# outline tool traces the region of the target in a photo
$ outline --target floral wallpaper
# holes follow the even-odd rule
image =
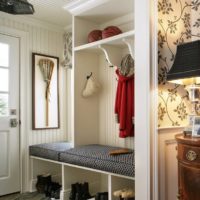
[[[176,52],[176,48],[178,44],[200,39],[200,0],[158,0],[158,11],[159,15],[158,24],[158,78],[159,85],[158,100],[158,126],[161,127],[184,126],[187,124],[187,117],[190,112],[191,105],[188,99],[188,95],[186,91],[183,86],[178,85],[166,82],[166,75],[173,63]]]
[[[72,33],[70,32],[66,32],[68,33],[64,33],[63,38],[64,46],[64,50],[63,54],[64,58],[62,62],[61,63],[64,67],[68,68],[72,68]]]

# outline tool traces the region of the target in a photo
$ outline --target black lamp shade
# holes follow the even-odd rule
[[[174,62],[170,70],[167,74],[167,81],[179,84],[187,85],[196,84],[200,84],[200,40],[196,41],[195,41],[183,44],[177,46],[177,51]]]
[[[34,9],[33,5],[32,5],[26,0],[0,0],[0,11],[5,12],[11,14],[19,15],[22,14],[32,14],[34,13]]]

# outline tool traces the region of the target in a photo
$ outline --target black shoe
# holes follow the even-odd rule
[[[42,193],[46,192],[45,191],[45,187],[50,183],[51,183],[51,175],[46,176],[44,175],[38,175],[37,177],[37,181],[36,186],[37,192]]]
[[[101,193],[97,193],[95,197],[95,200],[100,200]]]
[[[75,200],[76,196],[76,186],[77,182],[76,184],[72,184],[71,186],[71,190],[69,198],[69,200]]]
[[[45,191],[45,196],[48,197],[59,199],[60,194],[61,186],[60,184],[55,182],[53,182],[49,183],[47,186],[46,184]]]
[[[51,197],[52,186],[52,182],[50,183],[48,183],[45,187],[45,191],[44,192],[46,197]]]
[[[104,192],[100,193],[97,193],[95,197],[95,200],[108,200],[108,192]]]
[[[108,200],[108,192],[104,192],[104,194],[103,192],[100,198],[100,200]]]
[[[82,200],[82,184],[78,183],[76,183],[75,188],[76,186],[76,191],[75,200]]]
[[[61,185],[59,183],[53,182],[51,184],[51,196],[50,197],[52,198],[59,199],[60,197]]]
[[[82,188],[82,196],[81,200],[86,200],[90,198],[91,198],[91,196],[89,192],[89,186],[88,182],[83,182],[85,183],[81,186]]]

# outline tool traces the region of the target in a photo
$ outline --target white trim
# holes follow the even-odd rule
[[[185,127],[183,126],[171,126],[167,127],[160,127],[159,126],[158,131],[166,131],[164,130],[168,131],[167,130],[175,129],[173,130],[178,129],[182,129]]]
[[[72,70],[70,70],[70,75],[71,85],[70,90],[71,96],[70,109],[71,107],[70,112],[71,116],[70,118],[71,128],[70,126],[70,131],[72,134],[71,139],[73,148],[75,145],[75,88],[74,90],[75,86],[75,58],[74,60],[75,54],[75,50],[74,52],[75,44],[75,18],[73,15],[72,20],[72,51],[73,49],[72,54]]]
[[[27,115],[28,117],[27,108],[27,67],[28,63],[27,59],[28,55],[28,46],[27,48],[28,40],[28,33],[23,31],[20,31],[2,26],[0,26],[0,33],[3,34],[10,36],[19,38],[20,40],[20,92],[20,119],[22,123],[21,122],[20,131],[20,166],[21,192],[25,192],[27,188],[29,175],[28,174],[28,137],[29,137],[28,133],[29,133],[27,125]]]
[[[9,94],[9,92],[1,91],[0,90],[0,94]]]
[[[72,1],[64,6],[63,8],[68,11],[75,16],[76,15],[82,14],[83,13],[87,11],[92,9],[93,8],[105,3],[109,1],[110,0],[91,0],[93,1],[89,0],[74,0],[76,1]]]
[[[86,50],[92,48],[90,49],[99,48],[99,45],[107,44],[108,45],[117,42],[115,43],[119,43],[119,45],[124,45],[123,39],[127,38],[131,38],[134,37],[135,33],[135,31],[134,30],[130,30],[130,31],[122,33],[118,35],[104,39],[90,43],[82,45],[75,47],[74,46],[74,51]]]
[[[137,200],[150,200],[150,137],[151,128],[150,125],[150,104],[151,100],[150,85],[150,27],[150,2],[146,0],[142,0],[138,1],[134,1],[135,5],[135,67],[135,117],[135,178],[135,194]]]
[[[151,199],[156,200],[158,200],[158,176],[159,178],[158,171],[158,132],[157,128],[158,124],[158,115],[157,117],[158,110],[158,106],[157,108],[158,102],[158,81],[157,77],[158,73],[158,64],[157,59],[158,55],[157,54],[158,50],[157,31],[157,22],[158,18],[157,13],[157,1],[151,0],[151,67],[151,118]]]
[[[111,200],[112,198],[112,176],[110,175],[108,175],[108,195],[109,195],[108,199]]]
[[[8,19],[21,23],[25,23],[33,26],[42,28],[50,30],[56,32],[62,32],[64,31],[64,27],[54,24],[44,21],[29,17],[21,16],[12,15],[5,13],[1,12],[0,15],[0,17]]]
[[[184,127],[168,127],[166,128],[158,129],[158,134],[163,134],[168,133],[166,134],[171,133],[177,132],[176,133],[178,132],[183,133],[183,131]]]
[[[135,178],[133,177],[122,175],[109,172],[108,172],[101,170],[91,168],[77,165],[73,164],[71,164],[63,162],[56,161],[52,160],[39,157],[35,156],[30,156],[31,159],[34,159],[44,161],[53,163],[65,166],[68,166],[80,169],[84,169],[85,170],[99,173],[113,176],[118,177],[119,177],[131,180],[135,180]]]
[[[0,66],[0,69],[9,69],[9,67]]]

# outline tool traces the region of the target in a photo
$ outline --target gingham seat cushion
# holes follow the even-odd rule
[[[30,155],[39,157],[52,160],[59,161],[60,159],[60,153],[65,151],[71,148],[71,144],[67,142],[58,142],[56,143],[47,143],[43,144],[33,145],[29,147]]]
[[[60,153],[60,161],[76,165],[81,166],[87,167],[104,171],[123,175],[128,176],[134,177],[135,173],[134,160],[134,151],[130,151],[132,152],[128,154],[115,155],[115,156],[108,155],[110,151],[120,149],[119,147],[114,147],[102,145],[83,145],[85,146],[81,146],[74,148],[68,150]]]

